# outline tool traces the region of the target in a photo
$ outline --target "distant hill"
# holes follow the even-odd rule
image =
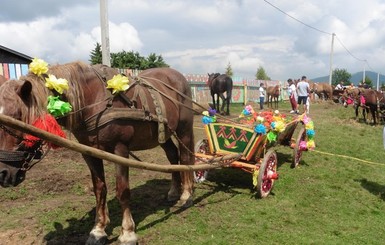
[[[362,82],[363,76],[363,72],[358,72],[350,75],[352,75],[350,82],[355,83],[353,84],[358,85],[361,80]],[[365,71],[365,76],[369,77],[372,81],[374,86],[376,85],[377,81],[377,73],[370,71]],[[311,81],[318,82],[327,82],[329,81],[329,77],[328,75],[326,76],[315,78],[310,79]],[[379,79],[379,85],[385,84],[385,75],[380,74]]]

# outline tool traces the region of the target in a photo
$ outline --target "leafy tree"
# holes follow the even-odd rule
[[[226,70],[225,74],[231,77],[233,76],[233,73],[232,68],[230,62],[229,62],[226,68]]]
[[[339,83],[344,86],[350,85],[350,80],[352,76],[346,69],[340,69],[336,68],[338,69],[333,70],[332,75],[332,85],[336,85]]]
[[[255,76],[256,76],[256,80],[271,80],[271,79],[266,73],[263,67],[261,66],[259,66],[259,67]]]
[[[101,45],[97,42],[95,45],[95,49],[91,51],[90,60],[89,60],[92,65],[97,64],[101,64],[102,62],[102,52]]]
[[[169,65],[165,63],[162,56],[160,55],[156,55],[155,53],[151,53],[147,58],[147,65],[146,63],[147,68],[164,67],[169,67]]]

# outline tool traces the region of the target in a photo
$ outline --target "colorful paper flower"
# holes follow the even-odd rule
[[[299,144],[299,149],[302,151],[306,151],[308,149],[307,146],[307,142],[305,141],[300,141]]]
[[[307,148],[311,150],[315,148],[315,144],[314,140],[310,140],[308,141],[307,142]]]
[[[259,123],[261,124],[257,124],[254,128],[254,132],[258,134],[264,134],[262,135],[266,134],[266,128],[263,124]]]
[[[276,122],[275,123],[275,128],[274,126],[275,131],[279,132],[283,132],[285,130],[286,126],[284,122],[282,121],[278,121]]]
[[[116,75],[113,75],[115,76],[111,79],[107,81],[107,88],[112,89],[112,94],[114,94],[118,92],[125,91],[129,88],[129,81],[127,77],[120,74]]]
[[[72,110],[72,106],[67,102],[61,101],[57,95],[57,97],[53,96],[49,96],[48,99],[47,109],[49,113],[55,117],[63,116]]]
[[[306,125],[305,123],[305,128],[308,129],[314,129],[314,125],[313,121],[308,122]]]
[[[315,131],[313,129],[310,129],[306,130],[306,133],[309,138],[313,138],[315,134]]]
[[[209,108],[208,113],[209,111],[209,116],[215,116],[217,112],[216,111],[215,109]]]
[[[62,94],[64,90],[68,90],[69,87],[68,82],[66,79],[60,78],[59,79],[54,75],[49,74],[47,78],[45,78],[46,82],[45,85],[48,89],[55,90],[60,94]]]
[[[39,76],[48,72],[48,65],[44,60],[36,58],[34,58],[30,64],[29,67],[29,71]]]
[[[267,138],[270,143],[273,142],[275,142],[277,140],[277,136],[278,136],[277,132],[273,131],[269,131],[267,134]]]
[[[265,119],[263,118],[265,117],[257,116],[257,122],[261,123],[264,122]]]

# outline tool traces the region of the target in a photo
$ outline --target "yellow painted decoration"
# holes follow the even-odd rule
[[[112,89],[112,93],[115,94],[117,92],[126,91],[129,87],[129,81],[127,77],[120,74],[119,74],[117,75],[116,75],[111,79],[107,81],[107,88],[108,88]]]
[[[55,75],[51,75],[51,74],[45,79],[46,81],[45,85],[48,89],[55,90],[60,94],[62,94],[64,90],[68,90],[69,87],[68,82],[66,79],[61,78],[57,79]]]
[[[30,64],[29,67],[29,71],[39,76],[48,72],[48,65],[44,60],[36,58],[34,58]]]

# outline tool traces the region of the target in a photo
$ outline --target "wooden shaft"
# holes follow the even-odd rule
[[[77,142],[60,137],[42,130],[18,120],[14,119],[11,117],[0,114],[0,123],[4,125],[27,133],[57,145],[80,153],[116,163],[126,166],[154,171],[172,173],[170,172],[190,171],[205,170],[223,167],[218,161],[223,160],[240,159],[240,154],[231,154],[223,157],[213,158],[212,164],[179,165],[164,165],[145,162],[138,161],[122,157],[105,151],[81,144]]]

